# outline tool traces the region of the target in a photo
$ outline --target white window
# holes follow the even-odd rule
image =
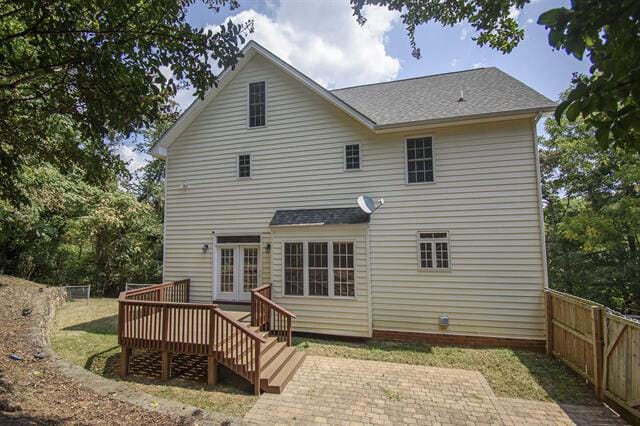
[[[284,243],[284,271],[285,293],[287,295],[304,295],[304,257],[303,250],[304,244],[301,242]]]
[[[407,183],[411,184],[416,183],[434,182],[434,169],[433,146],[431,137],[420,137],[418,138],[410,138],[406,140],[406,157],[407,179]]]
[[[345,146],[345,170],[356,170],[360,169],[360,144],[349,144]]]
[[[419,269],[426,270],[449,270],[450,266],[449,245],[448,232],[442,231],[420,231],[418,234],[418,259]]]
[[[237,170],[238,174],[238,178],[251,178],[251,158],[250,154],[242,154],[237,157],[238,161]]]
[[[308,294],[312,296],[329,296],[329,267],[328,242],[308,242],[308,287],[309,289]]]
[[[262,127],[266,125],[266,84],[264,80],[259,82],[253,82],[249,84],[248,95],[248,126],[251,128],[258,127]]]
[[[283,242],[284,263],[283,267],[284,295],[291,296],[351,297],[355,297],[355,273],[354,264],[355,260],[354,243],[350,241],[306,241],[302,242]]]
[[[354,260],[353,243],[338,242],[333,244],[334,293],[335,296],[343,296],[354,297]]]

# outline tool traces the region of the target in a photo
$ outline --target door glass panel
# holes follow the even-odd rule
[[[244,266],[243,271],[243,291],[248,292],[257,287],[258,281],[258,248],[244,248],[244,253],[243,262]]]
[[[221,256],[220,279],[220,292],[234,292],[234,248],[221,248]]]

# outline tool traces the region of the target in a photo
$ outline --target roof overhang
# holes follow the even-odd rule
[[[437,119],[384,125],[378,125],[373,128],[374,132],[378,134],[393,133],[409,131],[423,130],[454,125],[466,125],[493,122],[502,121],[524,119],[540,117],[555,110],[555,107],[546,107],[527,110],[496,112],[489,113]]]

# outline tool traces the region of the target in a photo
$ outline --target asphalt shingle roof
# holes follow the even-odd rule
[[[302,225],[315,225],[322,224],[326,225],[343,224],[356,224],[369,222],[369,214],[365,213],[358,207],[351,208],[334,208],[312,209],[286,210],[277,210],[274,215],[269,226]]]
[[[467,116],[513,112],[541,110],[548,111],[555,107],[555,103],[518,80],[494,67],[491,67],[368,85],[333,90],[331,93],[380,126],[424,121],[458,119]],[[459,102],[462,89],[465,101]]]

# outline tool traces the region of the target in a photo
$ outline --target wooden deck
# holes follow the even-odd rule
[[[270,284],[252,291],[251,312],[224,311],[214,304],[188,304],[189,280],[183,280],[121,293],[119,300],[119,343],[122,348],[120,375],[128,375],[130,353],[133,348],[162,352],[162,378],[166,380],[171,376],[171,354],[199,355],[208,357],[208,383],[214,383],[217,379],[217,366],[221,363],[253,384],[256,392],[280,392],[291,378],[305,356],[291,347],[291,323],[295,316],[270,300]]]

